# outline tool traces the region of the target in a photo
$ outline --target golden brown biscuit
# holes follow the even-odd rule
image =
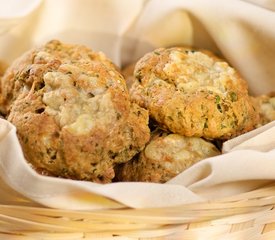
[[[219,150],[211,143],[201,138],[193,137],[185,137],[178,134],[169,134],[159,130],[154,133],[150,142],[140,154],[131,161],[121,165],[117,170],[117,180],[122,181],[139,181],[163,183],[166,182],[188,168],[195,163],[205,158],[211,157],[220,154]]]
[[[147,108],[151,116],[163,127],[168,129],[173,132],[186,136],[204,137],[210,139],[227,139],[253,129],[259,121],[259,114],[254,108],[250,97],[248,94],[246,82],[242,79],[236,71],[225,62],[210,54],[186,48],[161,48],[147,54],[139,60],[135,68],[134,74],[136,79],[130,90],[132,99],[141,106]]]
[[[272,121],[275,121],[275,92],[274,92],[267,95],[261,95],[255,98],[255,99],[258,104],[260,108],[260,126],[263,125],[264,125]]]
[[[150,136],[148,125],[148,112],[137,105],[130,103],[129,96],[124,79],[104,55],[95,53],[84,47],[76,45],[69,45],[54,41],[28,53],[11,66],[7,77],[12,82],[6,90],[12,97],[7,99],[11,107],[8,119],[17,127],[17,133],[27,160],[39,171],[49,175],[106,183],[111,182],[115,174],[113,169],[116,164],[126,162],[132,158],[136,153],[143,149]]]

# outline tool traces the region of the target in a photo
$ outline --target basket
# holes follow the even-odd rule
[[[208,239],[237,240],[247,239],[252,240],[275,240],[275,184],[267,186],[250,192],[219,200],[166,208],[136,209],[132,209],[128,208],[116,210],[78,211],[69,210],[53,209],[42,207],[32,207],[25,203],[22,205],[0,205],[0,239],[19,240],[46,239],[64,239],[68,240],[85,239],[117,239],[121,240],[146,239],[156,240],[167,239],[198,240]]]

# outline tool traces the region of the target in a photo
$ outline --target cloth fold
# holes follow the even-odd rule
[[[35,11],[23,17],[22,23],[11,28],[0,36],[0,59],[10,63],[23,52],[48,40],[55,38],[65,42],[84,44],[96,50],[102,51],[120,66],[134,62],[146,52],[158,47],[176,45],[190,45],[201,48],[207,48],[223,56],[235,67],[239,70],[248,83],[252,94],[263,94],[275,89],[275,31],[273,27],[275,23],[272,1],[210,0],[171,0],[167,1],[157,0],[112,0],[58,0],[45,0]],[[138,208],[166,207],[220,198],[249,191],[275,181],[275,121],[224,143],[222,155],[202,160],[177,176],[165,184],[125,182],[101,185],[96,183],[43,176],[35,172],[26,161],[16,135],[16,128],[6,121],[0,118],[0,193],[3,193],[0,203],[42,205],[55,208],[74,209],[109,209],[129,207]],[[2,24],[4,20],[0,18],[0,33]]]
[[[8,1],[8,2],[4,0],[0,0],[0,7],[1,5],[0,12],[0,34],[2,34],[20,24],[24,18],[33,12],[41,4],[41,0],[22,0],[24,1],[12,0]]]

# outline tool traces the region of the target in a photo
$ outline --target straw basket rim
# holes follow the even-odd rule
[[[0,205],[0,239],[14,239],[18,240],[31,239],[156,239],[181,239],[185,240],[194,239],[224,239],[228,240],[247,239],[275,239],[275,183],[267,186],[245,193],[213,201],[202,202],[164,208],[134,209],[127,208],[121,209],[100,210],[88,211],[53,209],[45,207],[38,207],[18,205],[10,205],[4,204]]]

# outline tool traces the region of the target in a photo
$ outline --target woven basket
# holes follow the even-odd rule
[[[0,205],[0,239],[7,239],[11,240],[16,239],[41,239],[45,240],[50,239],[61,240],[82,239],[150,239],[154,240],[165,239],[198,240],[210,239],[235,240],[275,240],[275,184],[246,193],[216,201],[198,203],[166,208],[138,209],[103,210],[97,211],[79,211],[52,209],[41,207],[35,207],[14,205]]]

